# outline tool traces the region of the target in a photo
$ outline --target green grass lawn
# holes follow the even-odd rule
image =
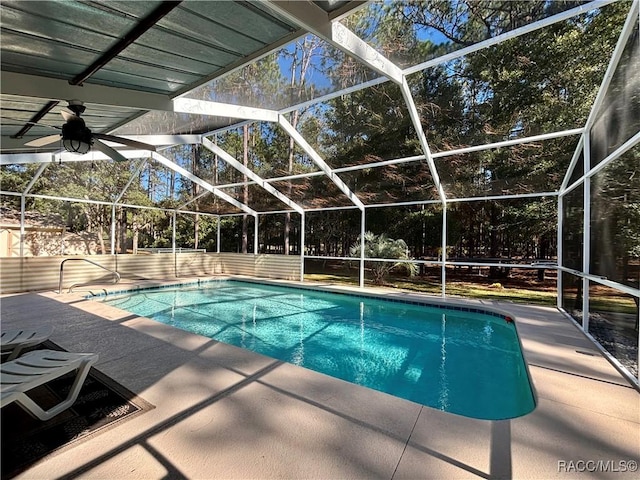
[[[511,286],[503,286],[499,287],[494,284],[475,282],[447,280],[446,293],[448,295],[476,299],[488,299],[556,307],[557,303],[555,283],[553,287],[527,288]],[[593,311],[635,314],[636,306],[632,298],[621,295],[620,296],[594,297],[590,299],[591,307]],[[405,277],[389,277],[384,287],[424,293],[432,295],[441,296],[441,288],[440,284],[418,278],[414,278],[410,280]],[[354,285],[358,284],[357,278],[347,275],[313,273],[305,275],[305,281],[329,283],[333,284]],[[376,286],[369,279],[364,282],[369,286]]]
[[[454,296],[462,296],[467,298],[490,299],[555,306],[557,301],[555,291],[539,291],[517,288],[499,288],[467,282],[454,282],[447,282],[446,294]],[[405,278],[394,278],[390,277],[383,287],[425,293],[439,296],[441,292],[441,285],[419,279],[409,280]],[[305,274],[305,281],[311,281],[327,283],[357,285],[357,278],[333,274],[319,274]],[[378,286],[366,279],[365,284],[371,286]]]

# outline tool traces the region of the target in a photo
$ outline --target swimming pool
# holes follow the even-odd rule
[[[429,306],[408,302],[232,280],[218,280],[204,283],[175,287],[124,292],[106,297],[103,301],[122,309],[179,328],[419,403],[449,412],[480,419],[501,419],[519,417],[533,410],[535,402],[515,326],[511,318],[499,313],[460,306],[444,305]]]

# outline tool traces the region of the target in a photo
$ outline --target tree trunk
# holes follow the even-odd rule
[[[105,244],[104,239],[104,229],[102,224],[101,222],[98,226],[99,243],[100,249],[101,254],[106,254]]]
[[[174,170],[170,169],[169,193],[169,198],[172,199],[174,198],[175,188],[175,179],[176,179]]]
[[[120,248],[120,254],[127,254],[126,241],[126,229],[127,225],[126,218],[126,214],[123,209],[120,209],[119,216],[119,234],[120,242],[119,240]]]

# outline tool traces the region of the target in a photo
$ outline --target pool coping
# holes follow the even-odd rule
[[[417,299],[413,299],[391,294],[382,296],[378,293],[358,292],[351,290],[340,289],[327,285],[317,285],[306,283],[293,284],[280,281],[263,281],[256,279],[234,276],[226,276],[203,280],[171,283],[155,286],[137,286],[127,289],[105,290],[101,293],[86,295],[85,298],[92,299],[106,298],[110,295],[121,295],[132,292],[139,292],[152,290],[167,289],[185,286],[199,286],[227,280],[233,280],[248,283],[263,284],[267,283],[276,286],[290,287],[304,290],[321,291],[359,298],[380,298],[386,301],[422,306],[431,306],[436,308],[473,313],[481,313],[511,321],[513,315],[506,311],[485,306],[481,308],[468,306],[454,297],[444,299],[437,297],[432,297]]]
[[[619,462],[640,459],[640,396],[583,334],[556,309],[482,300],[454,299],[458,303],[512,312],[538,402],[533,413],[506,421],[477,420],[443,412],[287,364],[273,363],[269,358],[175,329],[72,294],[42,292],[2,297],[2,328],[51,324],[56,328],[51,340],[72,351],[100,351],[99,369],[155,405],[156,409],[32,467],[17,478],[49,478],[67,476],[97,478],[271,478],[566,478],[582,460],[582,472],[597,478],[634,478],[634,471],[584,470],[584,461],[601,459]],[[382,291],[382,295],[436,302],[439,298],[421,294]],[[150,282],[156,285],[171,283],[174,279]],[[328,286],[328,290],[345,290],[344,286]],[[217,277],[248,280],[239,276]],[[299,286],[298,282],[275,282]]]

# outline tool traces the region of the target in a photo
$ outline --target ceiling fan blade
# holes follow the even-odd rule
[[[26,146],[39,147],[45,146],[56,142],[60,140],[61,136],[60,134],[54,134],[36,139],[29,142],[25,143]]]
[[[100,151],[117,162],[123,162],[129,160],[111,147],[105,144],[98,140],[94,140],[93,146]]]
[[[93,133],[93,137],[99,139],[112,142],[117,143],[138,149],[153,151],[156,152],[156,147],[152,145],[137,141],[121,137],[110,135],[105,134]]]
[[[70,120],[80,118],[75,115],[75,114],[65,110],[61,110],[60,112],[65,121],[69,121]]]

